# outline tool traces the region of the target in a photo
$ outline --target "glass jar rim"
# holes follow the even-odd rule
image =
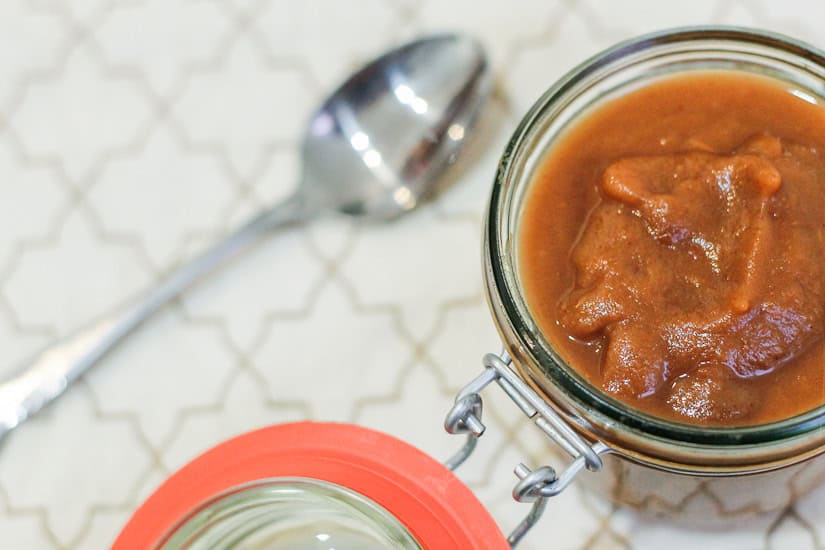
[[[505,194],[513,195],[514,186],[506,185],[514,171],[514,163],[519,162],[517,154],[553,105],[567,96],[577,83],[603,68],[634,54],[662,46],[702,42],[739,43],[764,47],[779,53],[792,55],[825,71],[825,53],[807,44],[786,36],[768,31],[730,26],[695,26],[669,29],[647,34],[621,42],[589,58],[569,71],[544,92],[523,117],[506,146],[497,170],[489,205],[485,229],[488,297],[497,299],[518,345],[553,384],[579,403],[624,426],[642,434],[683,444],[720,448],[773,443],[797,438],[825,428],[825,404],[812,410],[784,420],[757,425],[736,427],[710,427],[670,421],[628,407],[592,385],[566,365],[550,343],[539,330],[519,290],[520,286],[499,221],[513,204]]]

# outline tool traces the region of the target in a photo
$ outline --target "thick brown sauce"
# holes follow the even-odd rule
[[[657,416],[699,424],[726,425],[758,424],[790,417],[825,404],[825,109],[798,97],[780,83],[762,77],[710,72],[668,78],[608,102],[575,124],[547,154],[526,199],[519,231],[519,272],[529,306],[540,327],[560,354],[592,383],[627,404]]]

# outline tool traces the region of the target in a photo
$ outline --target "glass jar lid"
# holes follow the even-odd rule
[[[509,547],[499,527],[473,493],[445,466],[414,447],[391,436],[354,425],[329,423],[302,422],[272,426],[236,437],[214,447],[168,478],[131,518],[113,545],[113,550],[140,548],[262,548],[337,548],[348,548],[342,545],[330,546],[333,538],[354,548],[455,548],[500,549]]]
[[[178,523],[159,545],[164,550],[188,549],[193,550],[380,550],[387,548],[396,548],[400,550],[420,550],[421,546],[401,523],[382,507],[365,497],[336,484],[308,478],[276,478],[252,483],[232,489],[203,504]]]

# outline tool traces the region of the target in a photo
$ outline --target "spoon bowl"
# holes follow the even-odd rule
[[[456,155],[489,92],[490,82],[485,52],[476,40],[460,35],[446,34],[415,41],[383,55],[357,72],[331,95],[311,118],[302,146],[304,177],[301,194],[311,209],[332,209],[356,216],[378,219],[392,218],[413,208],[431,193],[439,177]]]
[[[475,119],[491,85],[483,49],[472,39],[455,35],[441,35],[412,42],[390,52],[362,68],[337,89],[312,117],[301,148],[303,159],[303,179],[296,193],[281,203],[263,211],[197,257],[169,273],[156,287],[110,314],[44,349],[11,377],[0,383],[0,438],[65,391],[68,386],[151,315],[206,274],[278,226],[302,222],[320,214],[336,211],[375,220],[390,219],[417,206],[437,186],[438,178],[466,139],[467,128]]]

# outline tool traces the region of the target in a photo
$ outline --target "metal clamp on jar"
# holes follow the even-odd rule
[[[527,307],[519,277],[517,242],[523,202],[540,160],[568,126],[588,109],[661,77],[715,69],[768,76],[820,100],[825,94],[825,55],[810,46],[766,32],[732,28],[702,27],[660,32],[624,42],[589,59],[566,75],[544,94],[522,120],[504,152],[497,171],[484,232],[484,272],[488,300],[506,350],[501,355],[487,354],[483,359],[484,371],[460,391],[444,425],[449,433],[469,435],[466,445],[446,464],[453,470],[469,457],[483,431],[481,390],[495,382],[529,418],[573,460],[561,473],[545,465],[532,470],[521,463],[514,468],[519,479],[512,493],[515,500],[534,503],[531,512],[508,540],[514,546],[543,513],[547,498],[563,491],[583,468],[599,472],[596,490],[617,502],[684,522],[705,524],[756,515],[783,507],[825,480],[825,407],[778,422],[753,426],[724,428],[697,426],[664,420],[629,408],[588,382],[566,363],[541,332]]]
[[[535,424],[573,458],[572,463],[559,475],[551,466],[542,466],[533,471],[523,463],[518,464],[514,471],[519,480],[513,490],[513,497],[517,502],[534,503],[529,513],[507,538],[508,543],[514,547],[540,518],[546,506],[546,498],[554,496],[563,491],[584,467],[595,472],[602,469],[603,463],[600,455],[610,451],[609,447],[600,442],[591,445],[575,432],[511,367],[511,359],[505,350],[501,355],[487,354],[483,359],[485,370],[460,392],[453,407],[448,414],[445,423],[446,431],[455,434],[467,434],[467,440],[464,446],[444,464],[450,469],[455,470],[473,453],[479,437],[486,431],[482,419],[482,399],[479,392],[495,381],[529,419],[535,419]]]

